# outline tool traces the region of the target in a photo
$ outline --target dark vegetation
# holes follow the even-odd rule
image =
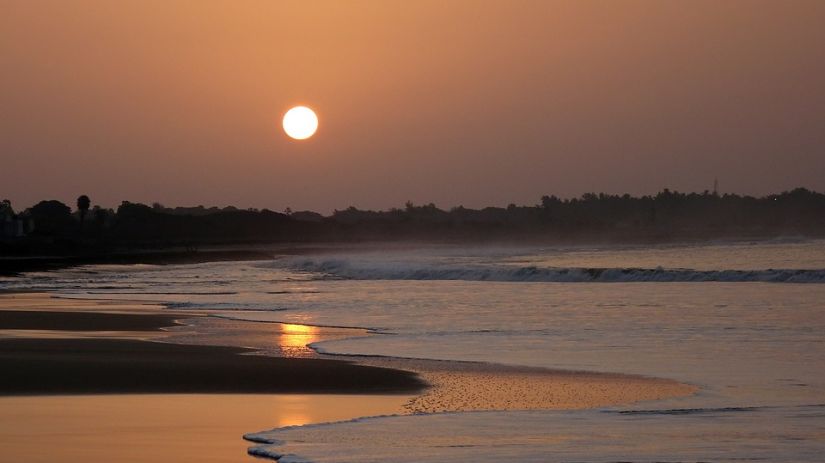
[[[88,195],[79,196],[76,211],[57,200],[43,201],[17,214],[8,200],[0,203],[0,256],[74,256],[90,254],[103,255],[122,250],[177,248],[193,251],[202,247],[249,244],[420,240],[446,242],[512,241],[555,242],[643,242],[684,241],[723,238],[768,238],[786,235],[816,237],[825,235],[825,194],[799,189],[759,198],[732,194],[661,192],[656,195],[638,197],[588,193],[579,198],[566,199],[546,195],[534,206],[489,207],[477,210],[459,207],[444,211],[433,204],[421,205],[407,203],[405,207],[383,211],[360,210],[353,207],[325,216],[309,211],[279,213],[268,210],[193,207],[179,208],[124,202],[115,210],[92,206]]]

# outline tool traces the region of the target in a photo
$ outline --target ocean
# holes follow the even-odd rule
[[[470,362],[569,370],[620,373],[666,378],[698,386],[699,393],[685,397],[588,410],[553,410],[457,412],[357,418],[351,421],[262,430],[250,429],[247,438],[257,444],[250,452],[286,462],[740,462],[744,461],[821,462],[825,457],[825,241],[788,238],[777,241],[647,246],[495,246],[473,247],[428,245],[331,247],[277,257],[270,261],[224,262],[189,265],[94,265],[0,279],[0,288],[53,291],[63,297],[118,299],[162,302],[170,309],[216,309],[221,317],[253,322],[367,329],[362,335],[309,342],[314,350],[327,355],[366,356]],[[219,324],[202,329],[220,330]]]

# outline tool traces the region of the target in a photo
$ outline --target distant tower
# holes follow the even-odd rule
[[[713,193],[714,196],[718,196],[718,178],[715,178],[714,180]]]

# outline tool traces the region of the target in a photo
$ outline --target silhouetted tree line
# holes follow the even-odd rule
[[[746,237],[758,238],[786,235],[825,236],[825,195],[801,188],[779,194],[757,197],[708,193],[680,193],[666,189],[655,195],[639,197],[588,193],[578,198],[564,199],[545,195],[537,205],[471,209],[460,206],[445,211],[432,204],[418,205],[408,202],[404,207],[382,211],[362,210],[352,207],[326,216],[310,211],[294,211],[287,209],[286,213],[255,209],[188,207],[169,208],[156,203],[151,206],[125,201],[115,210],[92,206],[87,195],[78,197],[76,211],[56,200],[43,201],[18,214],[7,200],[0,202],[0,221],[4,224],[0,250],[9,253],[29,253],[113,246],[190,246],[250,243],[391,240],[477,241],[483,240],[584,241],[656,241]]]

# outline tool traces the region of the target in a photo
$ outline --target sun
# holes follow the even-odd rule
[[[302,140],[306,139],[314,135],[318,127],[318,118],[313,110],[305,106],[296,106],[287,111],[283,118],[283,128],[287,135],[293,139]]]

